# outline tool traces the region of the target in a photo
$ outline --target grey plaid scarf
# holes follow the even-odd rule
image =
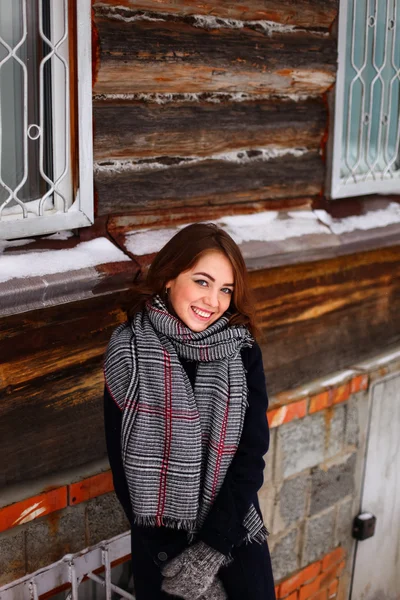
[[[228,318],[223,316],[204,331],[194,332],[169,313],[159,297],[155,297],[142,312],[137,313],[132,322],[118,326],[111,338],[104,363],[106,384],[110,393],[123,412],[122,429],[122,456],[135,522],[142,525],[182,528],[193,534],[200,529],[220,489],[227,471],[239,444],[247,405],[247,384],[240,352],[243,347],[252,345],[252,339],[246,326],[228,326]],[[255,508],[251,506],[243,523],[248,532],[248,540],[265,541],[266,530]],[[198,362],[194,391],[178,357]]]

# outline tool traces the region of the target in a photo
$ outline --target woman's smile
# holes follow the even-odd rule
[[[196,316],[197,316],[202,320],[209,320],[213,313],[213,312],[206,311],[194,306],[192,306],[192,309]]]

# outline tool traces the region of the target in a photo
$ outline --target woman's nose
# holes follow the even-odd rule
[[[209,306],[214,308],[218,306],[218,290],[215,290],[209,289],[205,295],[204,298],[205,303]]]

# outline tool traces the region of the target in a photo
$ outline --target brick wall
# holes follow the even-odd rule
[[[66,554],[77,552],[84,548],[128,530],[129,524],[113,490],[110,470],[68,484],[62,485],[0,508],[0,586],[56,561]]]
[[[272,397],[268,414],[271,430],[271,447],[266,457],[265,482],[259,494],[260,503],[270,535],[269,539],[278,599],[292,600],[325,600],[337,596],[341,600],[347,598],[352,562],[353,541],[351,535],[352,520],[359,508],[362,472],[365,453],[369,403],[369,388],[372,382],[391,372],[400,372],[400,349],[304,386]],[[74,552],[127,530],[128,523],[112,489],[112,478],[106,463],[97,463],[82,470],[70,471],[22,486],[0,490],[0,586],[57,560],[67,553]]]

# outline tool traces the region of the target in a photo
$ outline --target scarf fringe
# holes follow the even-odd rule
[[[164,516],[160,517],[140,515],[134,514],[133,519],[134,524],[139,526],[146,527],[165,527],[173,529],[183,529],[187,531],[189,535],[194,536],[195,531],[196,527],[196,520],[190,519],[174,519],[170,517]]]
[[[264,543],[267,539],[270,534],[269,533],[269,532],[265,526],[263,526],[257,533],[252,535],[250,532],[247,534],[244,541],[247,544],[254,542],[258,543],[260,545]]]

